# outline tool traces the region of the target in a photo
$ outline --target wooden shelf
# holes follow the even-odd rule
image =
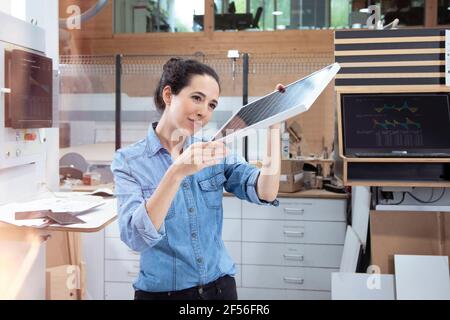
[[[352,158],[342,157],[343,160],[347,162],[354,162],[385,163],[439,163],[450,163],[450,158]]]
[[[343,158],[343,179],[344,185],[351,186],[394,186],[403,187],[407,186],[426,187],[450,187],[450,159],[446,158],[363,158]]]
[[[347,180],[345,183],[346,186],[367,186],[382,187],[382,186],[391,187],[446,187],[444,188],[450,187],[450,182],[422,181],[398,181],[376,180]]]
[[[429,93],[450,92],[450,87],[442,85],[395,85],[387,86],[383,85],[365,86],[355,85],[357,86],[336,86],[337,96],[338,146],[339,144],[340,158],[336,163],[335,172],[339,174],[344,185],[349,186],[381,186],[404,187],[450,187],[450,158],[348,158],[343,155],[343,120],[341,106],[341,96],[347,94],[359,94],[408,93]],[[435,60],[432,65],[444,65],[445,61]],[[384,61],[373,67],[387,66],[391,64]],[[402,65],[403,62],[395,62],[395,65]],[[423,63],[428,65],[427,61],[420,61],[419,64]],[[407,65],[412,65],[409,61]]]
[[[436,86],[430,85],[414,85],[406,86],[395,85],[391,86],[372,86],[369,88],[366,86],[337,87],[335,88],[338,94],[345,94],[368,93],[409,93],[426,92],[433,93],[446,92],[450,92],[450,87],[443,85]]]

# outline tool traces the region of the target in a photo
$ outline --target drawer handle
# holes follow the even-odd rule
[[[304,232],[300,231],[294,231],[284,230],[284,234],[287,236],[304,237]]]
[[[287,260],[293,260],[300,261],[304,261],[304,255],[287,254],[283,254],[284,258]]]
[[[286,283],[287,283],[304,284],[304,280],[303,278],[291,277],[285,277],[283,278]]]
[[[304,209],[292,208],[284,208],[284,212],[287,214],[291,214],[302,215],[304,214]]]
[[[137,277],[139,273],[137,272],[129,272],[131,271],[127,272],[128,276]]]

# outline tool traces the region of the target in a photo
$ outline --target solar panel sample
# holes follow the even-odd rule
[[[327,85],[334,78],[340,67],[336,62],[308,76],[286,86],[284,92],[275,91],[263,97],[244,106],[237,111],[213,137],[212,140],[231,140],[231,137],[244,136],[248,133],[249,129],[266,128],[272,125],[286,120],[300,113],[307,111]]]

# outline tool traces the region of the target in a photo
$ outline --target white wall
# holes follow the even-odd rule
[[[1,0],[0,3],[0,11],[9,14],[11,14],[11,1],[9,0]]]

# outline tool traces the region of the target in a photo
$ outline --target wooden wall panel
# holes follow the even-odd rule
[[[288,31],[260,32],[213,32],[210,37],[205,33],[186,33],[134,34],[117,34],[110,37],[75,38],[74,44],[82,54],[113,54],[117,53],[128,54],[192,54],[196,52],[202,52],[206,54],[216,54],[221,53],[226,55],[227,51],[231,49],[236,49],[242,52],[255,53],[296,53],[333,52],[334,48],[333,43],[334,34],[332,30],[297,31],[292,30]]]

